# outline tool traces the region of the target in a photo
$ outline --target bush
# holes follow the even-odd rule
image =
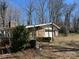
[[[26,44],[27,46],[29,34],[28,29],[26,30],[25,26],[16,26],[18,27],[14,28],[12,32],[13,36],[13,37],[11,41],[12,41],[12,51],[15,52],[16,52],[24,48],[25,46]]]

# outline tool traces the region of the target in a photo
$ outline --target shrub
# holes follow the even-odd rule
[[[28,29],[25,28],[25,26],[16,26],[18,27],[14,28],[12,32],[13,36],[12,41],[11,39],[12,43],[12,51],[16,52],[24,48],[25,45],[27,45],[28,41],[29,34]]]

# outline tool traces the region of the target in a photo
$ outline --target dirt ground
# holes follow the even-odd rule
[[[57,37],[56,40],[52,43],[50,43],[40,42],[40,48],[38,49],[28,49],[24,51],[21,51],[16,53],[10,54],[6,54],[0,55],[0,59],[79,59],[79,38],[78,40],[79,36],[79,35],[75,35],[74,37],[74,33],[73,35],[66,37]]]
[[[10,54],[6,54],[0,55],[0,59],[39,59],[38,53],[37,55],[36,52],[34,49],[29,49],[21,52]]]
[[[78,48],[79,45],[74,43],[73,45],[73,43],[69,43],[69,46],[64,45],[66,46],[61,45],[63,46],[50,46],[52,45],[48,46],[47,45],[45,46],[46,45],[42,46],[41,54],[42,56],[42,59],[79,59],[79,46]],[[77,41],[77,43],[78,43],[78,42]],[[62,44],[62,43],[61,42],[61,44]]]
[[[4,54],[4,55],[0,55],[0,59],[79,59],[79,42],[68,42],[67,43],[65,42],[65,44],[66,44],[65,46],[62,45],[62,46],[60,45],[58,46],[56,45],[57,46],[54,45],[49,43],[45,43],[43,42],[41,43],[40,49],[27,49],[27,50],[21,52],[18,52],[18,53],[13,53],[13,54]],[[63,44],[63,43],[60,43]],[[66,45],[68,45],[66,46]]]

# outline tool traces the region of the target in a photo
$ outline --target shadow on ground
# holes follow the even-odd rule
[[[41,45],[40,48],[45,49],[46,49],[50,50],[51,48],[52,52],[63,52],[72,51],[76,52],[74,51],[79,51],[79,41],[75,41],[77,42],[72,42],[66,43],[67,46],[71,46],[69,47],[62,46],[58,45],[60,46],[48,45]],[[53,51],[54,48],[55,51]],[[61,44],[62,44],[62,43],[61,42]]]

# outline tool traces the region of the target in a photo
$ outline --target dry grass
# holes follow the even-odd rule
[[[71,41],[79,41],[79,34],[77,34],[72,33],[72,34],[67,35],[69,36],[62,36],[60,35],[59,37],[55,37],[55,42],[68,41],[66,42]]]
[[[54,37],[54,42],[52,44],[56,46],[59,46],[70,47],[69,45],[66,45],[73,42],[79,42],[79,34],[72,33],[72,34],[67,35],[69,36],[64,36],[60,35],[59,37]]]
[[[63,36],[60,35],[59,37],[55,37],[54,40],[55,41],[51,44],[53,44],[53,48],[51,49],[48,48],[50,47],[43,49],[42,53],[43,57],[43,59],[45,58],[46,59],[46,58],[49,59],[79,59],[79,34],[69,34],[67,37]],[[55,52],[55,50],[58,50],[58,51]],[[44,47],[45,47],[45,46],[44,45]],[[55,46],[55,49],[54,48]],[[68,50],[67,51],[67,49],[68,49]]]
[[[20,51],[16,53],[10,54],[6,54],[0,55],[0,59],[40,59],[39,55],[37,54],[35,49],[28,49],[24,51]]]
[[[55,39],[54,42],[52,44],[55,44],[53,46],[50,46],[48,45],[49,43],[46,43],[47,45],[46,46],[41,47],[42,49],[40,52],[39,50],[35,50],[35,49],[29,49],[29,50],[26,50],[21,52],[15,53],[15,54],[11,54],[11,56],[9,58],[8,57],[6,58],[3,56],[3,58],[2,59],[79,59],[79,34],[69,34],[69,36],[65,37],[64,36],[55,37]],[[45,44],[43,43],[43,44]],[[72,47],[74,47],[72,48]],[[73,49],[73,48],[75,48]],[[78,50],[76,51],[76,50]],[[39,52],[37,53],[37,52]],[[66,48],[67,48],[67,49]],[[69,51],[68,51],[69,50]],[[55,51],[56,51],[56,52]],[[40,53],[40,54],[39,53]],[[1,57],[1,56],[0,57]]]

